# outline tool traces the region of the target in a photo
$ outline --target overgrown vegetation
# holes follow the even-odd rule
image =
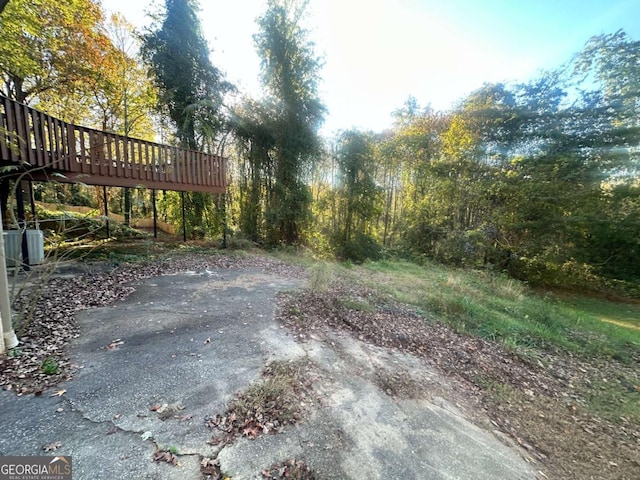
[[[362,341],[411,353],[467,385],[464,395],[481,395],[482,405],[496,427],[508,434],[561,478],[580,478],[580,472],[607,467],[609,461],[619,464],[602,478],[626,478],[618,472],[633,472],[634,444],[640,422],[640,373],[637,368],[640,360],[640,305],[566,294],[543,294],[514,279],[484,271],[454,269],[435,263],[416,264],[404,261],[382,261],[348,265],[297,257],[297,261],[308,265],[309,290],[286,295],[281,306],[281,318],[294,333],[317,334],[327,327],[349,332]],[[300,400],[309,395],[313,379],[304,363],[274,362],[267,367],[263,378],[228,404],[228,411],[207,419],[214,432],[212,443],[231,441],[241,435],[250,438],[275,431],[301,419]],[[10,377],[9,387],[20,393],[36,392],[70,374],[66,359],[45,354],[46,350],[26,343],[21,353],[3,360],[5,374]],[[82,303],[63,306],[72,310],[80,305],[102,305],[103,300],[123,296],[119,281],[109,280],[108,294],[101,295],[101,285],[111,274],[100,280],[96,274],[74,283],[74,296],[66,293],[64,282],[54,282],[38,302],[40,326],[31,325],[31,332],[49,331],[43,324],[65,325],[56,304],[80,297]],[[380,372],[376,384],[389,395],[420,395],[421,388]],[[184,257],[202,268],[228,265],[232,258],[215,254],[203,247],[189,247],[181,250],[201,252],[197,258]],[[116,269],[127,281],[175,267],[159,262],[143,266],[139,264]],[[239,265],[251,265],[259,258],[249,253],[235,258]],[[38,379],[20,379],[21,367],[36,371]],[[57,363],[44,371],[50,357]],[[93,286],[88,294],[85,285],[89,280]],[[589,459],[575,464],[587,452]],[[175,458],[161,453],[159,460]],[[55,334],[55,339],[73,336]],[[208,462],[205,471],[215,470]]]
[[[521,84],[486,84],[462,99],[451,111],[437,112],[410,99],[394,113],[394,122],[383,132],[346,131],[323,143],[317,135],[325,112],[318,88],[321,63],[305,25],[305,0],[268,0],[254,39],[262,64],[264,97],[237,101],[232,111],[222,107],[234,89],[211,62],[194,0],[166,1],[141,37],[121,18],[106,19],[97,1],[56,2],[13,0],[0,13],[0,72],[3,94],[67,121],[151,140],[161,135],[164,142],[229,156],[230,187],[226,195],[106,189],[52,182],[34,186],[34,199],[124,214],[126,225],[132,215],[149,216],[155,204],[160,218],[181,231],[209,256],[205,240],[230,235],[229,248],[246,251],[258,246],[281,247],[287,256],[307,245],[320,257],[345,263],[317,262],[309,269],[311,290],[286,297],[282,320],[294,331],[320,326],[344,330],[369,343],[410,352],[470,386],[497,427],[563,476],[599,474],[604,478],[630,478],[637,469],[640,416],[640,306],[632,301],[640,296],[640,122],[640,43],[621,31],[592,37],[568,63]],[[15,330],[29,340],[0,360],[4,386],[20,394],[37,393],[72,374],[62,347],[78,332],[71,318],[77,309],[106,304],[127,294],[123,282],[164,271],[157,265],[131,267],[128,263],[157,257],[159,250],[145,235],[118,222],[109,223],[109,236],[136,243],[106,244],[106,219],[39,208],[31,221],[44,230],[50,257],[58,260],[80,255],[127,265],[126,271],[69,283],[45,280],[23,295],[19,287],[12,291],[20,316]],[[300,401],[310,387],[302,364],[275,362],[266,369],[264,378],[228,404],[228,412],[208,419],[208,426],[219,430],[212,443],[275,432],[301,418]],[[3,170],[0,180],[0,202],[7,227],[23,226],[10,199],[16,180]],[[292,459],[262,472],[265,478],[313,478],[305,463]],[[381,372],[378,386],[392,394],[404,386]],[[219,464],[205,457],[201,464],[203,475],[221,478]],[[176,448],[157,451],[153,460],[178,464]],[[611,302],[601,295],[622,295],[626,302]],[[161,248],[185,251],[174,242]],[[598,293],[598,297],[579,296],[575,292]],[[7,148],[20,139],[5,139]]]
[[[366,285],[392,297],[396,300],[416,308],[427,316],[449,324],[459,332],[501,342],[519,353],[535,355],[536,351],[549,351],[560,350],[593,358],[610,357],[626,362],[637,360],[640,355],[640,330],[637,325],[640,314],[640,305],[631,303],[617,304],[602,300],[544,294],[531,290],[521,282],[505,276],[485,272],[450,268],[434,263],[420,266],[410,262],[380,261],[347,270],[346,274],[362,279]]]
[[[488,413],[492,426],[507,434],[528,453],[548,467],[549,478],[586,478],[595,470],[602,479],[636,478],[640,462],[637,450],[640,420],[640,372],[637,367],[640,361],[640,306],[636,303],[618,303],[590,297],[542,294],[505,275],[451,268],[433,262],[420,266],[410,262],[380,261],[357,266],[323,262],[310,269],[310,290],[285,295],[280,319],[303,341],[325,328],[347,332],[362,341],[413,354],[452,378],[464,380],[455,392],[483,405],[481,417]],[[391,395],[420,393],[421,389],[385,377],[384,371],[376,381],[382,390]]]
[[[319,255],[355,262],[397,257],[502,273],[536,286],[602,292],[615,291],[636,298],[640,293],[640,188],[638,181],[640,42],[622,31],[594,36],[565,64],[520,84],[486,84],[464,98],[451,111],[437,112],[411,98],[394,113],[393,122],[384,132],[343,131],[323,142],[317,135],[325,113],[318,87],[322,65],[306,25],[306,1],[270,0],[259,18],[255,46],[262,63],[264,97],[239,100],[231,111],[222,107],[234,89],[210,60],[196,1],[165,2],[154,15],[154,24],[138,38],[122,18],[106,19],[97,3],[84,0],[66,6],[16,0],[1,14],[0,27],[6,39],[0,51],[0,73],[5,94],[67,120],[123,134],[153,139],[160,129],[167,142],[229,156],[230,187],[226,195],[162,192],[157,199],[159,216],[195,241],[229,234],[238,246],[245,241],[270,247],[309,246]],[[87,205],[104,212],[100,189],[79,186],[37,185],[34,196],[54,202]],[[109,210],[129,216],[151,211],[151,193],[142,189],[110,190],[107,201]],[[14,185],[4,175],[0,177],[2,207]],[[61,17],[74,19],[60,31]],[[150,69],[151,79],[142,74]]]
[[[210,443],[215,444],[232,442],[237,436],[241,436],[254,439],[261,435],[277,433],[287,426],[297,423],[302,417],[301,399],[306,397],[311,388],[311,382],[304,374],[308,367],[307,361],[290,362],[286,361],[274,361],[265,367],[262,379],[244,391],[238,393],[236,398],[229,403],[227,411],[223,415],[217,414],[208,418],[206,422],[207,426],[219,433],[214,434]]]

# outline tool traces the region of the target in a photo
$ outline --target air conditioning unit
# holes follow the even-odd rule
[[[6,265],[12,267],[19,266],[22,262],[21,231],[17,230],[9,230],[3,232]],[[34,265],[43,263],[44,259],[44,243],[43,232],[40,230],[27,229],[26,232],[27,243],[29,255],[29,264]]]

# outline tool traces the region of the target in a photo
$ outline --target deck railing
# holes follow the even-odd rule
[[[14,165],[20,168],[12,174],[28,172],[27,178],[41,181],[80,182],[87,184],[126,187],[143,186],[149,188],[182,191],[194,191],[216,193],[224,193],[226,186],[225,161],[223,157],[123,136],[112,133],[67,123],[44,113],[0,95],[0,165]]]

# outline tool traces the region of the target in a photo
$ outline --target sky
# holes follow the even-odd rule
[[[304,23],[322,61],[320,93],[328,111],[322,133],[330,135],[341,129],[357,128],[365,130],[381,131],[391,126],[393,111],[401,107],[410,95],[415,97],[421,106],[431,105],[435,110],[447,110],[485,82],[526,81],[542,70],[558,67],[579,50],[591,36],[625,30],[633,39],[640,40],[640,0],[309,0],[309,14]],[[212,51],[212,62],[244,93],[257,99],[261,96],[260,61],[255,51],[252,35],[257,31],[255,19],[265,11],[265,0],[200,0],[202,29]],[[106,11],[119,12],[140,29],[150,23],[147,12],[157,10],[162,0],[101,0]]]

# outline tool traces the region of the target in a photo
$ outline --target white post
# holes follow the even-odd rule
[[[2,333],[2,339],[0,339],[0,353],[4,353],[6,349],[15,348],[19,343],[13,328],[7,275],[3,233],[2,224],[2,215],[0,210],[0,310],[1,324],[0,333]]]

